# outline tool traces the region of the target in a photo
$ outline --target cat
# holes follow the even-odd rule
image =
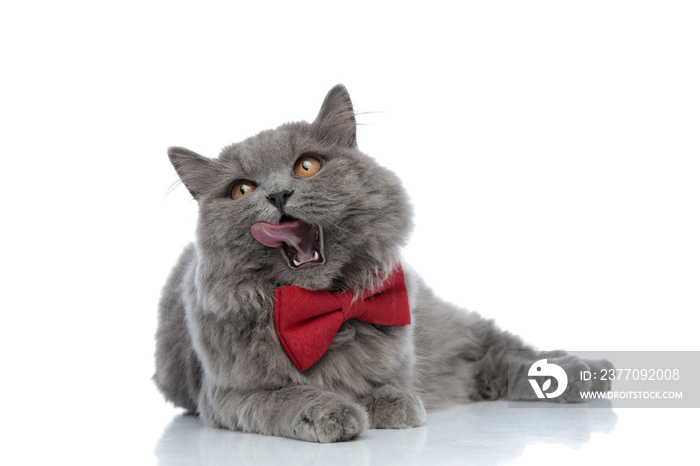
[[[346,87],[338,84],[329,91],[314,122],[290,122],[226,147],[215,160],[183,148],[171,147],[167,154],[181,181],[200,206],[195,242],[184,249],[162,292],[156,341],[154,382],[168,401],[198,416],[210,426],[325,443],[352,440],[367,428],[405,429],[425,424],[426,412],[458,403],[502,399],[537,400],[524,374],[538,358],[563,366],[572,384],[556,401],[576,401],[575,389],[610,389],[602,381],[574,381],[577,371],[610,366],[607,361],[586,361],[560,351],[534,353],[533,357],[511,361],[510,372],[521,376],[509,387],[508,352],[532,350],[520,338],[499,329],[493,321],[440,300],[400,256],[412,227],[412,211],[407,194],[397,176],[357,149],[355,112]],[[334,314],[352,318],[336,323],[328,337],[303,334],[301,344],[279,328],[292,311],[275,308],[283,301],[308,311],[319,295],[345,306]],[[373,300],[378,321],[358,319]],[[321,341],[326,343],[312,356],[303,352]],[[392,318],[382,322],[391,307]]]

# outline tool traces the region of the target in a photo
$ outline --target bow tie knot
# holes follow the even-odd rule
[[[382,284],[376,289],[366,291],[360,296],[356,296],[349,292],[334,293],[317,290],[308,290],[293,286],[283,286],[275,290],[274,319],[278,336],[282,345],[292,361],[299,370],[305,370],[315,363],[327,350],[335,335],[346,320],[356,318],[374,324],[381,325],[402,326],[410,324],[410,312],[402,267],[398,265]]]
[[[362,319],[367,311],[362,298],[346,293],[335,294],[344,317],[344,322],[352,318],[357,318]]]

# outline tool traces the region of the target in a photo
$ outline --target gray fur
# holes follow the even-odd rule
[[[498,329],[494,322],[440,301],[408,265],[404,265],[413,323],[405,327],[382,327],[352,319],[344,323],[328,351],[309,369],[301,373],[292,363],[276,337],[272,312],[274,289],[285,284],[311,289],[357,292],[377,285],[400,259],[400,250],[410,234],[412,214],[408,198],[398,178],[356,148],[354,109],[345,87],[338,85],[329,92],[315,121],[288,123],[224,148],[217,159],[210,159],[183,148],[169,148],[169,157],[183,183],[200,205],[196,241],[185,249],[164,288],[160,305],[154,382],[168,400],[196,414],[211,426],[320,442],[350,440],[367,428],[408,428],[424,424],[426,411],[457,403],[503,398],[508,391],[507,351],[528,349],[520,339]],[[251,226],[257,222],[277,223],[281,214],[266,196],[284,190],[293,192],[286,204],[286,214],[324,227],[326,262],[319,266],[292,270],[276,248],[265,247],[251,236]],[[296,178],[291,167],[303,153],[318,154],[324,161],[322,169],[311,178]],[[228,195],[231,184],[239,178],[254,181],[258,189],[235,201]],[[533,397],[524,387],[510,387],[525,399]],[[573,371],[587,363],[577,358],[569,361]]]

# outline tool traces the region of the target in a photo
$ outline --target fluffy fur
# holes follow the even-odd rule
[[[274,288],[290,284],[309,289],[357,292],[377,285],[400,259],[400,251],[411,230],[411,206],[398,178],[356,148],[354,110],[345,87],[338,85],[329,92],[315,121],[285,124],[226,147],[216,159],[210,159],[183,148],[169,148],[169,157],[181,180],[199,204],[199,218],[195,243],[186,247],[165,286],[160,304],[154,382],[169,401],[201,417],[207,425],[318,442],[350,440],[367,428],[408,428],[424,424],[427,410],[458,403],[504,398],[508,389],[507,351],[528,349],[519,338],[500,330],[493,322],[439,300],[408,265],[403,263],[413,323],[405,327],[382,327],[351,319],[344,324],[325,355],[307,371],[297,371],[277,339],[272,314]],[[263,245],[250,234],[255,222],[279,223],[283,215],[322,226],[325,236],[325,263],[313,267],[291,268],[277,249]],[[300,178],[292,168],[301,155],[310,153],[322,160],[322,169],[312,177]],[[592,364],[558,351],[540,355],[557,360],[571,374]],[[257,188],[239,199],[231,199],[232,182],[243,179],[253,181]],[[268,197],[279,192],[291,192],[282,212]],[[532,399],[530,387],[510,387],[511,398]],[[523,361],[521,372],[533,361]]]

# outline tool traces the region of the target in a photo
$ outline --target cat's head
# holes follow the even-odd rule
[[[327,94],[317,118],[312,123],[300,122],[285,124],[224,148],[217,159],[210,159],[183,148],[171,147],[167,153],[180,178],[200,206],[197,236],[198,255],[223,276],[238,282],[265,279],[276,286],[293,285],[311,289],[342,289],[357,290],[369,286],[398,260],[399,248],[404,244],[411,229],[411,209],[402,185],[395,175],[358,150],[356,143],[356,124],[351,100],[345,87],[338,85]]]

